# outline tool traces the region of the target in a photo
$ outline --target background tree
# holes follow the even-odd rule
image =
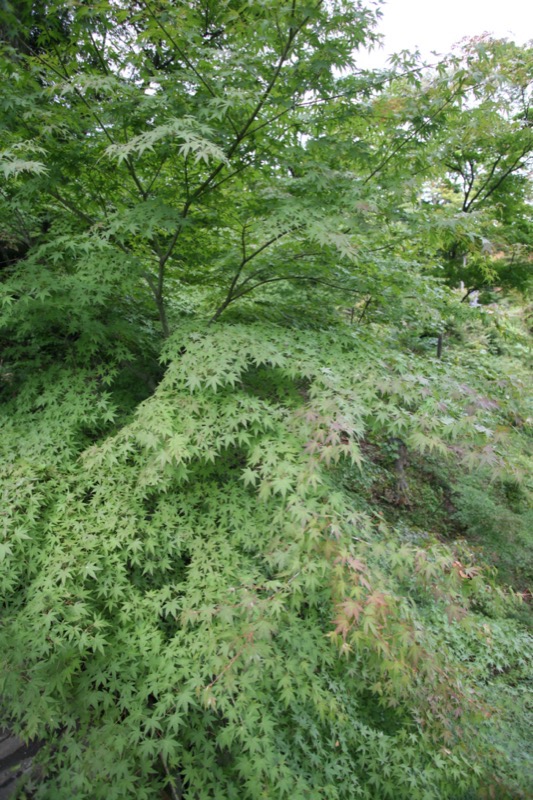
[[[526,290],[530,284],[531,234],[530,200],[533,135],[530,122],[532,54],[531,48],[519,48],[512,43],[481,38],[467,43],[451,82],[462,86],[461,100],[448,113],[434,155],[435,179],[440,187],[437,195],[442,211],[443,240],[441,253],[446,277],[452,286],[463,284],[468,292],[496,286]],[[462,222],[462,214],[472,215],[467,223]]]

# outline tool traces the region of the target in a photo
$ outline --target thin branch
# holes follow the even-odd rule
[[[172,800],[183,800],[183,785],[178,772],[174,779],[169,770],[165,759],[161,753],[160,755],[160,759],[167,777]]]
[[[360,294],[360,290],[356,290],[311,276],[302,276],[291,275],[287,276],[280,276],[259,281],[247,289],[236,293],[231,297],[226,299],[217,310],[210,320],[210,323],[216,322],[226,308],[233,302],[250,293],[259,287],[271,283],[285,281],[305,281],[319,285],[323,285],[345,292]]]
[[[187,66],[204,86],[212,97],[216,99],[217,95],[210,85],[206,78],[203,77],[198,70],[190,60],[174,38],[160,20],[147,1],[148,0],[144,0],[144,4],[155,22],[176,50]],[[225,113],[229,122],[235,133],[237,133],[237,129],[228,112]]]
[[[475,180],[475,173],[474,166],[471,160],[470,159],[466,160],[470,170],[470,174],[468,175],[461,173],[463,177],[463,193],[464,197],[462,209],[464,212],[468,210],[469,206],[468,199],[472,190]]]
[[[147,200],[148,194],[144,189],[139,178],[138,177],[134,166],[130,156],[123,160],[143,200]]]
[[[262,268],[251,273],[244,279],[240,283],[238,288],[240,289],[252,280],[263,274],[268,271],[268,267]],[[317,257],[321,255],[321,252],[312,252],[310,253],[303,253],[291,256],[291,261],[300,260],[306,258]]]
[[[63,73],[44,59],[40,54],[33,50],[31,50],[33,56],[45,66],[62,79],[70,82],[75,93],[86,107],[101,128],[104,134],[109,141],[114,144],[115,143],[113,138],[91,105],[77,87],[73,84],[67,69],[60,54],[54,46],[54,51],[64,71]]]
[[[154,278],[149,272],[145,271],[142,275],[152,292],[153,292],[154,296],[157,296],[157,286],[155,282]]]
[[[160,276],[157,285],[151,273],[144,272],[143,276],[153,295],[157,307],[164,336],[167,338],[170,332],[162,296],[162,286]],[[69,201],[64,198],[56,191],[51,191],[48,193],[62,204],[62,205],[88,224],[95,225],[95,220],[84,212],[79,209]],[[127,254],[132,254],[126,245],[115,238],[113,240],[117,247]],[[152,243],[157,254],[158,252],[157,243]]]
[[[158,16],[152,8],[147,0],[144,0],[144,5],[149,12],[152,18],[157,25],[163,32],[187,66],[204,86],[212,97],[215,98],[216,94],[207,81],[198,71],[174,38],[160,20]]]
[[[163,166],[167,160],[168,156],[165,155],[159,164],[146,190],[147,194],[149,194],[152,188],[160,173]]]
[[[261,129],[269,125],[280,118],[296,108],[300,104],[294,104],[284,109],[280,112],[253,128],[247,132],[246,136],[252,135]]]
[[[295,28],[290,28],[289,35],[285,46],[279,58],[273,75],[258,102],[226,153],[226,161],[220,162],[195,191],[192,196],[191,202],[199,198],[212,181],[220,172],[233,155],[244,138],[266,102],[276,83],[282,68],[290,53],[294,40],[299,32],[307,22],[309,18],[308,16]]]
[[[43,64],[53,72],[64,80],[65,79],[70,82],[76,94],[89,111],[99,126],[110,143],[114,144],[115,141],[93,107],[87,100],[79,89],[75,85],[71,79],[65,64],[58,50],[54,46],[54,51],[63,69],[64,74],[44,59],[36,52],[31,50],[32,54]],[[129,155],[124,162],[135,184],[143,199],[147,200],[147,195],[137,175],[132,161]],[[104,63],[104,68],[107,74],[107,68]]]
[[[358,323],[361,323],[364,318],[365,315],[367,310],[373,299],[373,297],[369,296],[365,303],[361,313],[358,320]]]
[[[503,172],[496,182],[485,194],[481,199],[480,203],[485,202],[491,194],[498,189],[505,179],[517,169],[519,169],[521,165],[521,161],[524,157],[531,150],[531,146],[528,143],[516,160],[512,163],[510,167]],[[486,181],[484,185],[476,194],[472,199],[469,207],[471,207],[473,202],[478,198],[483,190],[487,187],[488,181]]]
[[[386,250],[390,250],[394,248],[392,244],[388,244],[386,245],[370,249],[365,251],[365,254],[369,254]]]
[[[61,196],[57,191],[49,191],[49,194],[57,200],[66,208],[81,219],[92,226],[96,221],[89,215],[84,212],[76,206],[70,201]]]
[[[92,225],[96,225],[96,220],[81,210],[70,201],[61,196],[57,190],[48,190],[48,194],[55,199],[59,201],[62,205],[88,224]],[[131,255],[130,249],[115,237],[110,237],[116,246],[125,253]]]
[[[184,173],[185,193],[186,201],[188,201],[190,197],[190,191],[189,172],[188,167],[189,153],[187,153],[184,159]]]
[[[300,24],[294,28],[290,28],[286,44],[281,54],[274,72],[262,96],[242,129],[227,154],[228,159],[231,157],[255,120],[263,107],[279,77],[282,68],[289,55],[294,41],[296,37],[308,21],[309,16],[306,16]],[[296,6],[293,2],[293,12]]]
[[[282,276],[268,279],[258,282],[253,286],[242,292],[235,295],[233,299],[238,299],[254,290],[264,284],[282,281],[286,280],[291,281],[306,281],[320,285],[324,285],[339,290],[357,294],[360,294],[360,290],[355,290],[339,284],[335,284],[312,276],[300,276],[291,275],[287,276]]]
[[[491,169],[487,178],[478,191],[474,195],[468,203],[468,196],[465,196],[465,201],[463,205],[463,212],[468,212],[475,201],[480,194],[489,184],[493,177],[497,167],[500,162],[504,156],[503,152],[497,158],[493,164]],[[470,189],[473,187],[471,185]]]
[[[211,186],[211,191],[213,191],[220,187],[220,186],[246,169],[253,165],[253,163],[245,163],[237,169],[216,183]]]
[[[41,63],[62,79],[70,82],[75,93],[89,111],[99,126],[110,143],[114,144],[115,141],[93,107],[86,99],[77,87],[73,84],[63,60],[55,47],[54,50],[63,69],[63,73],[40,56],[40,54],[31,49],[32,55]],[[139,192],[145,201],[148,197],[137,175],[130,157],[123,160]]]
[[[242,262],[242,266],[254,259],[258,255],[273,244],[278,241],[289,233],[293,233],[297,231],[302,229],[303,224],[301,224],[288,229],[287,229],[276,235],[270,238],[270,239],[244,258]]]
[[[477,287],[475,286],[471,288],[470,288],[462,298],[460,303],[464,303],[469,297],[473,292],[477,290]]]
[[[242,233],[242,247],[243,257],[234,275],[227,292],[226,297],[215,313],[211,321],[215,321],[233,300],[242,295],[240,291],[234,292],[244,266],[266,249],[286,235],[299,229],[304,226],[300,225],[293,228],[283,231],[270,239],[251,253],[246,254],[245,234],[246,226],[243,226]],[[245,281],[236,289],[240,290],[246,281]]]
[[[273,89],[280,74],[282,68],[289,55],[294,41],[297,35],[307,22],[310,17],[306,16],[298,26],[290,28],[286,44],[279,58],[273,75],[258,102],[226,153],[226,158],[217,165],[186,201],[183,208],[180,222],[177,226],[166,251],[159,263],[159,284],[161,288],[161,298],[164,279],[165,266],[175,247],[182,229],[182,222],[186,217],[192,204],[201,197],[204,192],[224,168],[235,152],[260,112]],[[293,11],[295,7],[293,2]]]
[[[243,256],[241,264],[243,265],[245,264],[247,260],[246,255],[246,233],[247,223],[244,223],[242,227],[241,241],[242,253]]]
[[[192,198],[188,198],[185,203],[181,215],[180,220],[175,230],[167,249],[160,259],[159,264],[162,284],[164,277],[164,268],[174,249],[182,229],[182,223],[186,218],[192,202]]]
[[[429,116],[419,127],[412,131],[412,133],[400,142],[398,146],[393,149],[367,177],[363,182],[364,186],[389,163],[397,154],[404,147],[436,118],[444,109],[448,105],[452,102],[459,90],[451,94],[449,98],[444,102],[434,114]]]
[[[109,76],[109,70],[107,65],[101,53],[94,40],[93,35],[91,31],[89,31],[89,36],[95,52],[102,68],[105,74]]]
[[[224,667],[221,671],[205,688],[206,691],[211,689],[220,679],[225,674],[244,652],[250,643],[253,638],[253,631],[245,635],[245,643],[240,649],[230,660]]]

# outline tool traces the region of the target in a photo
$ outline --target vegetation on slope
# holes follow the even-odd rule
[[[0,202],[0,395],[2,467],[0,694],[3,718],[19,735],[43,740],[39,768],[20,790],[22,797],[49,800],[142,798],[294,800],[526,798],[531,790],[527,680],[531,654],[531,411],[528,407],[531,237],[530,192],[532,50],[481,38],[431,70],[407,59],[378,74],[357,71],[357,48],[370,42],[378,5],[336,0],[324,6],[280,2],[101,2],[31,2],[5,10],[1,30],[3,174]]]

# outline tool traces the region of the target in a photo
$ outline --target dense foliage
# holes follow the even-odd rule
[[[1,20],[0,289],[1,534],[0,701],[4,723],[24,737],[43,741],[37,766],[20,789],[21,797],[53,800],[132,798],[291,800],[526,798],[532,789],[527,684],[533,646],[530,630],[531,534],[531,413],[527,399],[532,248],[531,187],[533,50],[481,37],[431,69],[406,56],[381,72],[357,70],[358,49],[371,44],[379,3],[338,0],[328,2],[123,0],[27,2],[3,5]]]

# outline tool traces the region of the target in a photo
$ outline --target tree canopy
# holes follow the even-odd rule
[[[531,577],[531,411],[528,399],[533,238],[531,203],[533,49],[482,36],[433,66],[404,53],[385,70],[359,70],[359,49],[375,44],[380,1],[111,0],[3,1],[1,18],[0,377],[2,527],[0,537],[0,705],[6,725],[24,737],[41,739],[40,765],[18,789],[23,798],[294,800],[527,798],[529,791],[527,676],[533,648],[528,626]]]

